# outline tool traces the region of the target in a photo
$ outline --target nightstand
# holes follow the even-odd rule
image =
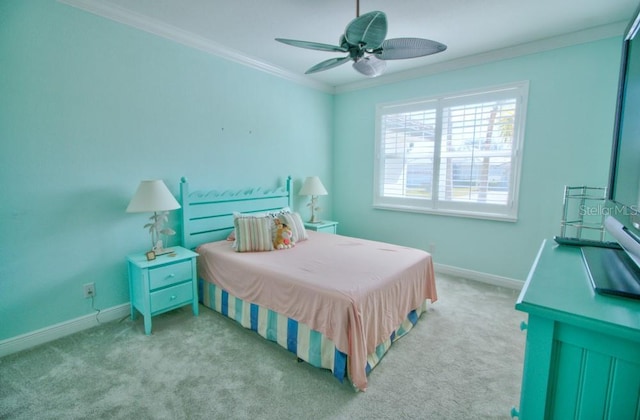
[[[173,247],[174,253],[157,256],[154,260],[148,261],[144,253],[127,256],[131,305],[131,318],[135,319],[137,309],[144,317],[145,334],[150,335],[152,326],[151,317],[177,308],[188,304],[192,305],[193,315],[198,316],[198,304],[196,258],[198,254],[181,247]]]
[[[318,223],[304,222],[305,228],[309,230],[328,233],[337,234],[337,228],[338,222],[325,220]]]

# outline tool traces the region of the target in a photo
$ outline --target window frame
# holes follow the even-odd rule
[[[373,207],[379,209],[496,220],[513,222],[517,221],[521,172],[529,85],[529,81],[521,81],[501,85],[401,101],[377,104],[376,110]],[[384,183],[384,158],[382,149],[386,143],[382,131],[382,119],[384,115],[431,109],[435,103],[436,115],[433,156],[432,189],[439,189],[439,164],[441,157],[442,129],[442,109],[451,106],[490,101],[506,96],[512,96],[516,102],[513,137],[510,163],[511,167],[509,179],[507,204],[453,201],[438,199],[439,192],[434,193],[435,198],[393,197],[383,195]]]

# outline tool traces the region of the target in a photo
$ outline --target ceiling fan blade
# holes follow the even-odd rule
[[[387,33],[387,19],[385,13],[378,11],[372,11],[356,18],[347,25],[344,36],[347,42],[351,45],[359,46],[363,43],[368,50],[373,50],[378,48],[382,45]]]
[[[361,58],[353,63],[353,68],[362,74],[369,77],[375,77],[380,75],[385,72],[386,66],[386,62],[377,58],[377,57],[373,55],[369,55]]]
[[[345,48],[328,44],[306,41],[279,38],[275,38],[276,41],[293,46],[298,47],[315,50],[335,52],[346,52],[349,51]]]
[[[438,42],[426,39],[418,38],[394,38],[383,41],[379,51],[374,51],[375,56],[383,60],[389,60],[413,58],[429,55],[441,52],[447,49],[447,46]]]
[[[304,74],[309,74],[318,72],[330,69],[338,66],[350,60],[350,55],[345,57],[341,57],[329,59],[321,62],[308,69]]]

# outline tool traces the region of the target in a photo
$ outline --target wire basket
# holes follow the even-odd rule
[[[605,234],[604,223],[604,219],[606,212],[607,188],[599,187],[575,186],[565,186],[564,190],[563,207],[561,225],[560,237],[574,239],[604,241]]]

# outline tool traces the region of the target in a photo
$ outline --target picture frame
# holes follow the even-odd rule
[[[155,252],[153,250],[146,252],[146,254],[145,254],[148,261],[150,261],[155,260],[156,256]]]

